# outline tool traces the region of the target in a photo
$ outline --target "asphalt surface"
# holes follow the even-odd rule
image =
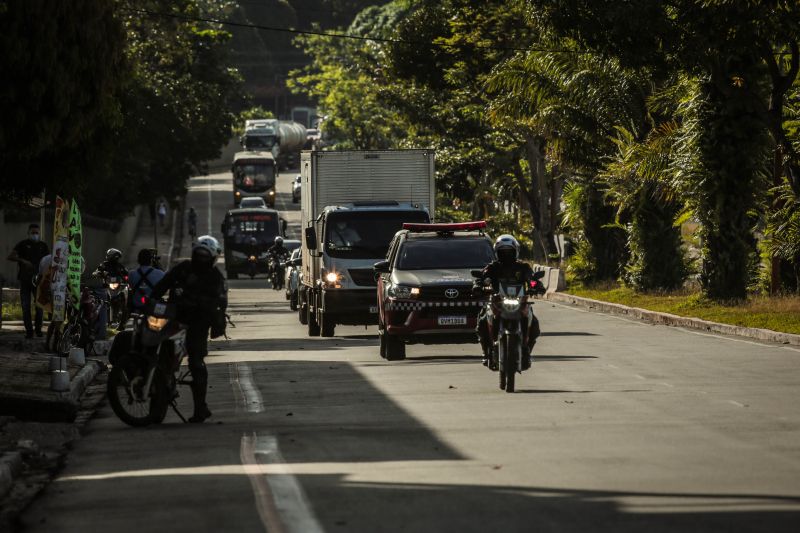
[[[183,425],[172,412],[163,425],[145,429],[127,428],[105,406],[89,424],[89,435],[77,442],[62,473],[22,518],[26,531],[132,531],[395,532],[572,531],[797,531],[800,517],[800,413],[798,403],[800,350],[640,323],[538,301],[535,308],[543,329],[532,370],[519,377],[515,395],[498,390],[497,377],[479,364],[477,345],[411,346],[406,361],[389,363],[380,358],[374,328],[338,327],[336,338],[308,338],[281,293],[267,288],[264,278],[231,282],[231,310],[236,326],[229,340],[211,342],[209,402],[214,415],[205,425]],[[228,173],[193,179],[188,202],[200,211],[199,230],[216,234],[231,197]],[[295,226],[300,215],[289,194],[290,173],[280,178],[278,207]],[[185,412],[191,411],[188,389],[180,400]]]

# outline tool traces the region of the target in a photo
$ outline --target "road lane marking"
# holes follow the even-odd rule
[[[643,376],[638,374],[634,374],[635,377],[641,380],[645,380],[648,379]]]
[[[246,435],[241,438],[240,451],[240,458],[243,466],[247,467],[245,471],[251,483],[255,497],[256,508],[262,523],[267,533],[282,533],[286,531],[281,520],[270,485],[265,474],[260,468],[256,455],[256,437]]]
[[[728,404],[729,403],[738,407],[740,407],[744,408],[745,406],[745,405],[739,402],[732,400],[728,400]]]
[[[671,388],[674,388],[674,385],[665,382],[661,382],[660,385]]]
[[[231,365],[230,372],[231,373],[230,382],[238,399],[241,399],[244,409],[250,413],[259,413],[264,411],[264,404],[262,395],[253,381],[251,369],[246,363],[236,363]]]

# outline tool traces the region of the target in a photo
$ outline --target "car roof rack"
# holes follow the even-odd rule
[[[486,220],[475,221],[455,223],[403,223],[403,229],[412,232],[435,232],[441,234],[451,234],[457,231],[483,231],[487,226]]]

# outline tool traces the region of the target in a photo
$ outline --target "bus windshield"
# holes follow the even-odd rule
[[[224,235],[226,247],[236,248],[249,245],[251,237],[254,237],[259,247],[267,247],[273,244],[275,237],[279,235],[279,225],[277,213],[272,212],[265,213],[245,213],[229,216],[226,220],[225,235]]]
[[[248,162],[236,163],[233,170],[235,187],[250,192],[257,192],[266,190],[274,186],[275,182],[274,168],[272,164]]]
[[[345,211],[331,213],[327,219],[325,229],[325,251],[332,257],[361,259],[380,258],[385,256],[390,242],[396,232],[400,230],[404,222],[428,223],[429,219],[427,212],[420,210],[401,211],[393,210],[385,211]]]

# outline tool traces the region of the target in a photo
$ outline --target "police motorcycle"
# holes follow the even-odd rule
[[[133,314],[133,329],[118,333],[109,353],[109,362],[113,365],[108,377],[107,390],[109,402],[115,414],[126,424],[136,427],[162,423],[170,406],[182,420],[187,421],[178,410],[176,402],[178,395],[177,385],[190,385],[188,368],[182,371],[181,364],[187,354],[185,346],[186,326],[177,321],[175,304],[162,301],[151,301],[146,304],[142,314]]]
[[[487,315],[490,335],[496,339],[493,345],[491,367],[499,371],[499,388],[509,393],[514,393],[516,375],[529,367],[528,360],[527,337],[533,316],[532,303],[528,297],[535,295],[533,282],[539,282],[545,273],[541,271],[533,273],[533,279],[530,284],[501,281],[496,292],[489,286],[483,285],[484,293],[488,295],[490,309]],[[483,270],[474,270],[470,272],[474,278],[482,279]]]

